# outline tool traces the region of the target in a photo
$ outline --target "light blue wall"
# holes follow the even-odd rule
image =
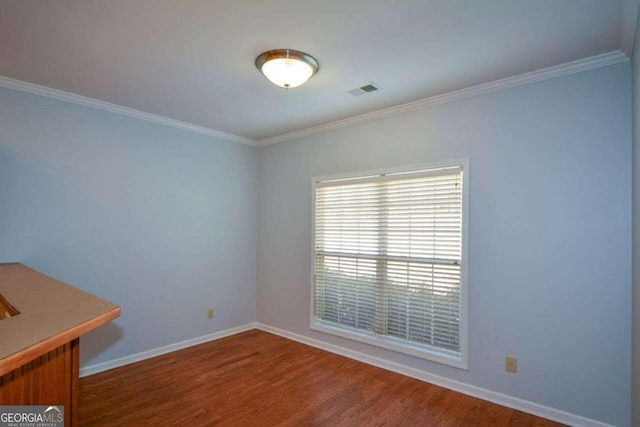
[[[634,47],[632,66],[633,104],[632,102],[633,118],[633,224],[633,303],[632,330],[633,334],[632,343],[633,366],[632,371],[632,403],[632,425],[640,427],[640,38],[637,32]]]
[[[257,206],[257,157],[255,148],[49,99],[7,90],[0,90],[0,261],[19,261],[45,273],[121,305],[123,313],[121,318],[81,339],[82,365],[91,365],[255,321]],[[206,320],[206,309],[210,305],[216,309],[216,318],[211,321]]]
[[[277,145],[256,149],[112,114],[7,90],[0,90],[0,261],[19,261],[123,306],[123,317],[82,340],[82,360],[86,366],[251,322],[257,318],[264,323],[439,375],[617,425],[629,425],[630,349],[631,218],[630,65],[619,64]],[[332,174],[458,158],[470,157],[470,368],[463,371],[309,330],[311,239],[311,176]],[[519,357],[519,374],[504,373],[504,355]],[[217,308],[214,322],[203,319],[208,305]],[[258,305],[256,309],[256,234],[258,253]],[[633,77],[638,80],[637,54]],[[635,198],[634,217],[640,212]]]
[[[630,106],[630,64],[624,63],[464,100],[416,112],[261,148],[258,159],[258,322],[473,385],[617,425],[628,425],[630,412],[631,174]],[[316,332],[309,329],[312,219],[311,177],[460,158],[470,157],[469,278],[470,346],[469,371],[465,371]],[[504,371],[504,355],[519,357],[519,372],[515,376]]]

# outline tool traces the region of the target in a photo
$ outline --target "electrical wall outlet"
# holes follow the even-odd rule
[[[508,356],[506,356],[505,361],[505,368],[507,372],[516,373],[517,373],[517,358]]]
[[[214,309],[212,308],[208,308],[207,311],[207,319],[213,319],[214,317]]]

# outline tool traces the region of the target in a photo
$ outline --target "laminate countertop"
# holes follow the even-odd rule
[[[56,348],[77,338],[98,327],[120,316],[121,308],[116,305],[17,263],[0,264],[0,295],[20,313],[7,318],[0,318],[0,376],[5,374]]]

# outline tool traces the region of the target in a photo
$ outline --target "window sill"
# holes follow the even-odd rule
[[[362,331],[349,329],[341,327],[337,327],[317,319],[313,319],[310,328],[313,330],[341,337],[379,347],[420,358],[466,370],[468,369],[468,364],[465,357],[454,353],[436,349],[427,346],[413,345],[404,341],[390,337],[371,334]]]

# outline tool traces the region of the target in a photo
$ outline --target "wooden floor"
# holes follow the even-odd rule
[[[260,331],[253,330],[81,379],[80,422],[81,426],[213,426],[445,426],[554,426],[558,424],[524,413],[461,394]]]

